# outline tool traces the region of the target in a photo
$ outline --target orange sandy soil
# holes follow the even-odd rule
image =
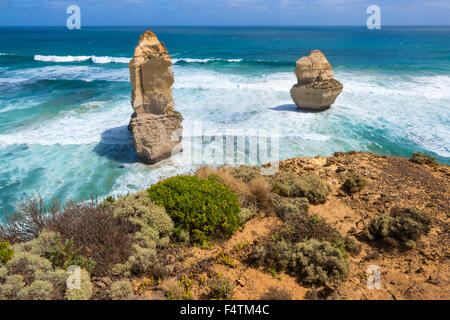
[[[300,174],[311,171],[316,173],[329,184],[332,190],[326,203],[309,207],[311,212],[318,215],[333,226],[344,236],[359,233],[371,218],[382,212],[388,212],[393,207],[405,207],[416,208],[432,218],[432,230],[428,235],[421,238],[413,250],[386,249],[376,248],[356,239],[363,249],[357,256],[349,257],[350,271],[348,278],[333,289],[327,298],[336,299],[450,299],[449,247],[450,187],[449,183],[450,167],[445,165],[431,167],[414,163],[405,158],[392,157],[356,152],[337,153],[331,157],[295,158],[280,162],[280,171],[291,171]],[[212,245],[208,248],[190,247],[180,248],[165,257],[175,262],[174,277],[185,276],[192,280],[191,294],[193,299],[208,299],[209,281],[218,273],[231,279],[235,287],[234,299],[260,299],[272,287],[283,289],[290,293],[295,300],[306,299],[305,295],[309,289],[299,284],[296,278],[283,273],[274,275],[264,268],[254,268],[245,262],[253,243],[257,238],[268,237],[272,227],[282,222],[268,212],[262,212],[260,216],[252,219],[229,239]],[[362,174],[369,179],[369,185],[358,194],[348,195],[339,189],[349,174]],[[367,276],[366,272],[368,265],[378,265],[381,270],[381,288],[369,290],[366,285]],[[141,290],[140,294],[143,299],[164,299],[160,283]],[[216,259],[217,254],[222,251],[229,255],[235,263],[234,267],[217,263]],[[134,279],[136,288],[142,284],[143,279]],[[244,243],[249,244],[240,249],[235,246]]]

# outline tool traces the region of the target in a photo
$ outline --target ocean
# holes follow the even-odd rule
[[[76,199],[122,194],[145,188],[162,178],[191,171],[195,165],[176,157],[151,166],[141,164],[134,150],[127,125],[131,116],[129,71],[127,65],[142,32],[152,29],[164,43],[173,59],[175,108],[183,114],[185,129],[198,120],[206,128],[220,132],[230,129],[250,130],[279,128],[279,158],[284,159],[297,156],[329,155],[334,152],[356,150],[406,157],[417,151],[429,153],[445,164],[450,164],[450,27],[384,27],[380,30],[369,30],[362,27],[97,27],[68,30],[64,28],[4,28],[0,29],[0,212],[10,211],[26,195],[40,194],[43,198]],[[296,81],[294,70],[296,61],[313,49],[321,49],[334,68],[336,78],[344,84],[344,90],[330,109],[322,112],[297,111],[288,92]]]

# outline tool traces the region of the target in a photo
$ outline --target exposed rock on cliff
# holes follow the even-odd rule
[[[332,105],[337,97],[343,89],[343,85],[334,78],[333,70],[323,53],[319,50],[312,50],[308,56],[304,56],[296,62],[296,67],[295,71],[298,82],[291,89],[290,93],[293,100],[298,107],[307,109],[320,110],[326,109]]]
[[[182,128],[181,123],[183,119],[180,113],[174,110],[174,103],[172,95],[172,86],[174,82],[174,76],[171,70],[171,58],[163,43],[159,41],[154,33],[149,30],[141,35],[139,43],[135,49],[134,56],[129,64],[130,74],[130,80],[133,88],[131,101],[134,111],[130,123],[129,128],[132,133],[136,150],[143,162],[152,164],[170,156],[174,147],[180,142]]]

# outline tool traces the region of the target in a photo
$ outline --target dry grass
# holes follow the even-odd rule
[[[247,185],[243,182],[237,179],[227,171],[224,167],[215,168],[204,166],[197,170],[196,175],[200,178],[207,178],[213,175],[217,178],[220,183],[226,186],[234,193],[238,196],[239,201],[241,205],[246,206],[254,202],[253,195],[251,191]]]
[[[208,178],[209,176],[213,174],[217,174],[218,169],[208,166],[203,166],[198,169],[197,170],[195,174],[196,174],[196,176],[202,179]]]
[[[255,199],[259,204],[263,204],[267,202],[269,198],[271,191],[271,186],[264,178],[260,177],[252,180],[249,185],[249,189],[251,193]]]

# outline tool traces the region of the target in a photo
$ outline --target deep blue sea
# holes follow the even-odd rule
[[[443,163],[450,164],[450,27],[387,27],[372,31],[362,27],[149,27],[83,28],[79,30],[68,30],[64,28],[0,28],[0,210],[11,210],[15,202],[24,198],[24,194],[40,193],[44,198],[76,199],[121,194],[144,188],[162,178],[192,169],[192,165],[171,159],[150,167],[139,163],[126,127],[131,114],[129,73],[127,66],[141,33],[148,29],[154,31],[165,44],[173,59],[175,108],[183,114],[185,127],[196,121],[201,121],[205,127],[223,132],[227,129],[251,130],[265,128],[280,128],[280,159],[298,156],[329,155],[336,151],[360,150],[383,154],[408,157],[415,151],[429,152]],[[319,113],[296,111],[288,91],[296,81],[294,70],[296,61],[313,49],[321,49],[334,68],[336,78],[344,84],[344,90],[330,109]]]

